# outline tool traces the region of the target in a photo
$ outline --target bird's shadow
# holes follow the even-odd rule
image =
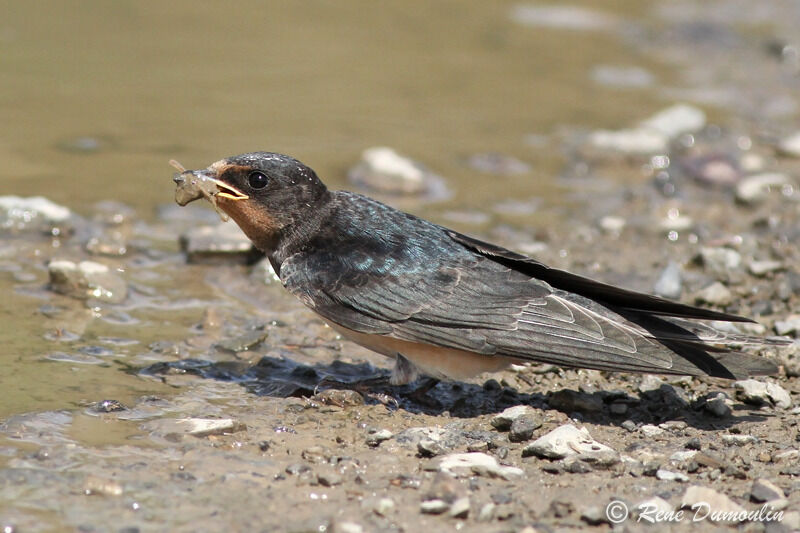
[[[527,405],[542,411],[554,410],[563,412],[575,419],[607,426],[622,426],[627,420],[637,424],[655,424],[678,420],[700,430],[720,430],[745,422],[765,421],[765,416],[754,414],[745,406],[734,406],[741,414],[718,417],[704,410],[704,399],[688,402],[671,385],[663,384],[658,388],[633,395],[620,391],[579,392],[570,388],[547,392],[522,392],[489,379],[481,385],[459,382],[440,382],[422,396],[418,394],[418,382],[407,385],[393,386],[388,384],[389,372],[365,362],[356,364],[339,361],[309,365],[281,357],[263,356],[255,365],[240,361],[217,362],[201,359],[190,359],[156,363],[139,370],[140,374],[156,377],[172,374],[192,374],[208,379],[239,383],[253,394],[280,398],[293,397],[314,398],[318,392],[328,389],[351,389],[361,392],[368,404],[381,402],[409,412],[437,416],[447,412],[451,417],[470,418],[485,414],[498,413],[511,406]]]

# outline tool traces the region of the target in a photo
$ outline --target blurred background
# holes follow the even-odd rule
[[[264,150],[286,152],[306,162],[333,186],[344,188],[346,171],[370,145],[387,145],[422,162],[446,178],[458,202],[470,205],[517,195],[547,192],[564,161],[551,136],[566,127],[615,127],[639,119],[665,103],[655,84],[674,84],[678,75],[676,67],[645,51],[641,16],[650,16],[653,3],[619,0],[563,12],[527,12],[514,2],[332,2],[320,0],[299,3],[242,1],[232,5],[179,2],[71,1],[43,4],[6,2],[0,24],[0,119],[5,126],[0,134],[0,193],[43,194],[81,213],[88,203],[112,198],[140,208],[144,217],[154,205],[172,200],[170,157],[193,169],[237,152]],[[534,170],[508,177],[497,191],[496,182],[464,163],[471,154],[494,151],[526,161]],[[610,71],[611,82],[597,78]]]

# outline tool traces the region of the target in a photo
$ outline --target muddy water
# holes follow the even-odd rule
[[[345,171],[367,146],[386,144],[419,159],[446,178],[455,195],[450,206],[438,206],[423,213],[434,217],[447,207],[475,207],[505,200],[539,196],[555,202],[561,197],[552,179],[563,163],[550,137],[564,122],[590,126],[621,124],[652,109],[656,100],[646,92],[605,89],[587,81],[589,67],[599,62],[636,64],[659,73],[660,65],[644,61],[607,31],[569,32],[525,27],[510,20],[511,2],[464,8],[458,1],[428,5],[314,2],[295,6],[242,2],[233,8],[182,2],[145,6],[134,3],[60,2],[47,8],[25,3],[10,3],[0,24],[6,82],[0,88],[0,121],[12,126],[0,134],[0,194],[43,195],[86,215],[94,201],[114,199],[135,207],[142,218],[150,219],[157,205],[172,201],[167,160],[173,157],[190,166],[201,166],[226,155],[262,148],[290,153],[308,162],[334,187],[346,187]],[[30,361],[54,347],[43,339],[41,317],[34,312],[40,301],[19,294],[13,272],[2,276],[3,292],[14,292],[4,302],[7,369],[1,378],[23,384],[0,408],[4,414],[53,406],[62,400],[79,401],[88,387],[112,383],[128,388],[132,380],[106,367],[85,366],[67,381],[58,365]],[[500,178],[471,171],[462,161],[471,153],[496,151],[515,156],[533,165],[532,173]],[[165,334],[142,327],[136,335],[140,348]],[[614,5],[623,15],[639,3],[622,1]],[[41,270],[31,274],[40,286],[46,278]],[[545,140],[531,143],[531,134]],[[41,250],[44,260],[53,250]]]
[[[390,427],[396,434],[412,426],[449,424],[451,413],[464,418],[463,431],[486,430],[486,414],[520,401],[544,408],[543,397],[528,386],[578,388],[581,382],[636,394],[634,382],[575,373],[503,375],[496,384],[440,385],[434,398],[446,406],[430,409],[399,397],[401,410],[386,409],[375,396],[356,409],[283,398],[310,395],[324,378],[347,381],[381,372],[386,362],[341,340],[260,271],[237,263],[187,265],[177,237],[191,227],[216,221],[206,206],[165,209],[172,201],[171,158],[193,169],[229,154],[261,149],[291,153],[312,166],[334,188],[348,187],[346,172],[369,146],[388,145],[422,162],[444,177],[453,197],[444,202],[394,201],[412,212],[526,250],[545,240],[542,260],[648,291],[668,260],[689,261],[698,238],[714,243],[766,226],[784,266],[793,264],[796,209],[789,204],[733,212],[730,191],[690,189],[678,200],[652,198],[648,158],[615,158],[598,162],[576,150],[589,130],[629,126],[680,99],[701,105],[713,121],[706,138],[735,146],[750,143],[773,171],[772,138],[792,125],[796,75],[764,50],[797,37],[791,6],[744,10],[727,1],[717,10],[670,2],[610,1],[578,28],[555,28],[513,19],[517,3],[409,2],[337,2],[204,4],[71,1],[47,5],[5,2],[0,23],[0,194],[44,195],[82,216],[74,237],[54,238],[32,230],[0,234],[0,392],[0,523],[37,531],[69,526],[101,530],[113,523],[157,530],[166,523],[185,530],[222,529],[237,517],[258,524],[260,505],[236,495],[270,493],[272,515],[319,497],[319,483],[299,475],[289,491],[276,490],[271,480],[285,480],[291,453],[336,441],[341,456],[357,455],[363,466],[345,472],[346,494],[370,494],[419,468],[415,452],[402,448],[400,460],[362,444],[373,427]],[[123,257],[94,257],[128,282],[128,295],[121,303],[85,302],[50,291],[46,264],[51,258],[86,259],[86,232],[103,225],[96,202],[110,199],[130,205],[128,251]],[[409,530],[443,525],[419,520],[417,493],[393,494],[409,521],[378,517],[339,489],[324,508],[331,517],[349,504],[347,520]],[[248,427],[217,439],[182,441],[164,424],[177,417],[236,418]],[[471,154],[498,151],[531,165],[530,172],[506,176],[479,172],[464,162]],[[668,242],[658,224],[677,207],[698,219],[701,230]],[[740,291],[751,299],[732,311],[750,312],[783,279],[768,277]],[[628,217],[631,229],[622,240],[597,230],[597,218],[608,214]],[[597,423],[608,442],[622,448],[629,444],[605,418]],[[162,504],[183,494],[185,482],[197,496],[178,513]],[[791,312],[795,296],[771,303],[769,324]],[[202,519],[208,507],[226,509],[207,524]],[[778,170],[797,174],[797,163],[781,161]],[[688,275],[692,290],[709,277]],[[757,430],[770,436],[784,420]],[[236,347],[264,337],[251,351]],[[597,82],[612,66],[612,83]],[[125,471],[120,487],[108,480]],[[771,252],[753,245],[762,260]],[[574,495],[584,484],[572,479]],[[543,476],[535,463],[528,474]],[[613,68],[634,76],[625,81]]]

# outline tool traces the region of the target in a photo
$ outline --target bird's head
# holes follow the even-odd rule
[[[173,177],[177,185],[176,201],[180,206],[205,196],[218,210],[231,217],[260,250],[267,252],[273,250],[281,232],[305,217],[311,216],[328,196],[328,190],[312,169],[293,158],[282,154],[263,152],[253,152],[230,157],[220,160],[201,170],[184,170],[177,163],[173,164],[182,171]]]

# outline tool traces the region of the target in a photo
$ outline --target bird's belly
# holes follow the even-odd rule
[[[485,372],[495,372],[505,368],[517,360],[507,357],[479,354],[472,352],[403,340],[381,335],[368,334],[357,332],[332,323],[328,323],[332,328],[349,340],[378,353],[390,357],[395,357],[398,353],[402,355],[417,367],[423,374],[439,379],[448,379],[461,380],[470,378]]]

